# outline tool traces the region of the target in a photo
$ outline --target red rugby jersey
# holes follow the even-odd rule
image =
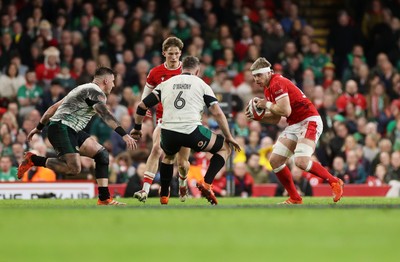
[[[304,93],[288,79],[278,74],[273,74],[269,83],[269,87],[264,87],[264,93],[266,100],[274,103],[281,98],[285,96],[289,96],[290,104],[292,110],[291,113],[287,119],[288,124],[291,125],[299,122],[311,116],[318,116],[319,114],[317,110],[310,100],[306,97]]]
[[[179,67],[176,69],[168,69],[165,63],[162,64],[153,68],[149,73],[147,77],[146,86],[151,89],[154,89],[157,85],[166,80],[176,75],[177,75],[181,74],[182,70],[182,64],[180,61]],[[156,111],[156,118],[157,120],[161,118],[163,113],[163,108],[161,103],[160,102],[157,106]]]

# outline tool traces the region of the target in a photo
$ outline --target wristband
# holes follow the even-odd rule
[[[270,110],[271,106],[272,108],[273,103],[269,101],[267,101],[266,104],[266,108]]]
[[[134,124],[134,128],[136,131],[140,131],[142,126],[142,124]]]
[[[41,131],[45,126],[43,123],[39,122],[36,128],[37,129]]]
[[[115,130],[116,134],[117,133],[122,137],[126,135],[127,134],[124,129],[120,126],[118,126]]]
[[[137,115],[144,116],[146,115],[147,109],[144,109],[139,106],[138,107],[136,111]]]

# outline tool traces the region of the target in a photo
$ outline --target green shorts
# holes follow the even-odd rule
[[[83,131],[77,132],[71,128],[61,123],[61,121],[51,121],[48,127],[48,138],[53,147],[56,152],[58,157],[62,156],[68,153],[79,153],[79,149],[86,139],[90,137],[90,135]]]

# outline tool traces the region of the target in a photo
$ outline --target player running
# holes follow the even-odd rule
[[[274,172],[287,191],[290,197],[281,204],[302,204],[302,198],[298,193],[294,184],[291,172],[286,165],[287,159],[294,154],[294,159],[295,165],[301,169],[311,173],[328,181],[332,189],[334,202],[339,201],[343,193],[343,181],[333,176],[323,167],[317,162],[311,160],[311,157],[314,152],[317,142],[323,130],[323,126],[321,118],[311,101],[306,97],[302,91],[286,78],[277,74],[273,74],[270,63],[264,58],[258,58],[252,65],[250,69],[253,75],[255,81],[259,86],[264,88],[265,99],[259,99],[256,107],[264,109],[268,112],[261,121],[266,122],[274,118],[281,116],[287,117],[288,126],[282,132],[273,148],[270,158],[270,162]],[[246,114],[248,118],[253,119],[251,114],[247,109]]]
[[[96,164],[95,173],[99,193],[97,205],[126,205],[115,200],[110,195],[108,187],[108,175],[109,155],[106,149],[87,133],[82,130],[96,113],[103,119],[106,124],[117,132],[123,139],[126,143],[129,150],[134,150],[137,146],[135,140],[128,134],[125,131],[107,108],[106,103],[106,97],[111,91],[114,86],[114,72],[110,69],[105,67],[101,67],[96,70],[93,82],[81,85],[72,90],[67,96],[47,109],[43,115],[37,127],[32,130],[28,135],[27,140],[30,141],[34,134],[40,133],[46,124],[50,121],[48,129],[48,138],[57,153],[57,158],[49,158],[36,155],[30,152],[26,153],[23,160],[18,169],[18,178],[21,179],[24,173],[29,170],[32,166],[43,166],[60,173],[75,175],[81,173],[81,164],[80,155],[93,158]]]
[[[182,70],[182,74],[174,77],[158,85],[151,94],[145,97],[138,106],[135,116],[135,130],[140,134],[141,124],[147,110],[160,102],[164,105],[164,111],[163,120],[161,126],[161,147],[165,154],[160,165],[161,185],[161,204],[167,204],[169,199],[169,190],[170,184],[173,174],[173,166],[176,154],[180,151],[182,147],[187,147],[199,152],[201,151],[213,153],[209,167],[204,177],[204,181],[198,181],[197,186],[201,193],[211,204],[216,205],[217,200],[212,190],[211,185],[216,175],[225,164],[225,162],[231,152],[230,145],[236,150],[240,152],[240,146],[234,139],[230,133],[228,123],[225,116],[219,106],[215,95],[210,86],[197,76],[200,70],[200,62],[196,57],[188,56],[183,61]],[[202,114],[205,105],[216,119],[225,137],[219,134],[217,135],[201,124]]]
[[[184,45],[182,41],[176,37],[169,37],[162,43],[162,54],[166,59],[165,63],[155,67],[149,73],[142,95],[142,99],[149,95],[153,89],[161,83],[167,80],[173,76],[181,74],[182,69],[180,59],[182,50]],[[156,109],[156,117],[157,125],[153,133],[153,146],[146,163],[146,171],[144,174],[144,182],[141,190],[134,193],[134,197],[143,202],[147,201],[148,194],[158,168],[159,161],[162,153],[162,150],[160,146],[160,125],[163,115],[163,107],[161,103],[159,103]],[[178,154],[177,158],[179,175],[179,198],[183,203],[187,197],[187,182],[186,178],[190,165],[188,161],[190,153],[190,148],[182,147]],[[134,128],[131,132],[132,137],[136,139],[140,139],[139,131]]]

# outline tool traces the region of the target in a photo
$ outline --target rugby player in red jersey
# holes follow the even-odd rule
[[[167,80],[173,76],[180,75],[182,70],[182,64],[180,60],[184,44],[178,37],[169,37],[162,43],[162,53],[166,60],[163,64],[155,67],[149,72],[142,96],[142,99],[151,93],[154,88],[162,82]],[[156,110],[156,117],[157,125],[153,133],[153,146],[146,163],[146,170],[144,174],[144,181],[142,190],[135,192],[134,197],[142,202],[146,201],[152,183],[156,174],[162,150],[160,146],[160,124],[162,120],[163,108],[161,103],[158,103]],[[187,183],[186,178],[189,167],[188,159],[190,154],[190,148],[182,147],[177,156],[177,160],[179,173],[179,197],[182,202],[186,200],[187,196]],[[131,134],[135,139],[139,139],[140,132],[138,132],[139,127],[132,129]]]
[[[297,167],[324,179],[329,183],[332,189],[334,203],[339,201],[343,193],[343,181],[333,176],[319,163],[311,160],[311,157],[314,152],[317,142],[323,130],[323,126],[321,118],[315,107],[299,88],[286,78],[278,74],[273,74],[270,63],[266,59],[261,57],[256,60],[252,65],[250,70],[256,83],[260,86],[264,88],[265,99],[258,99],[256,107],[266,109],[266,113],[261,121],[266,122],[275,122],[283,116],[287,118],[288,125],[279,136],[273,148],[270,158],[270,162],[274,172],[277,176],[279,180],[288,192],[289,198],[281,204],[302,204],[302,199],[295,187],[290,169],[286,165],[287,160],[294,154],[294,162]],[[246,114],[248,118],[252,119],[251,113],[247,109]]]

